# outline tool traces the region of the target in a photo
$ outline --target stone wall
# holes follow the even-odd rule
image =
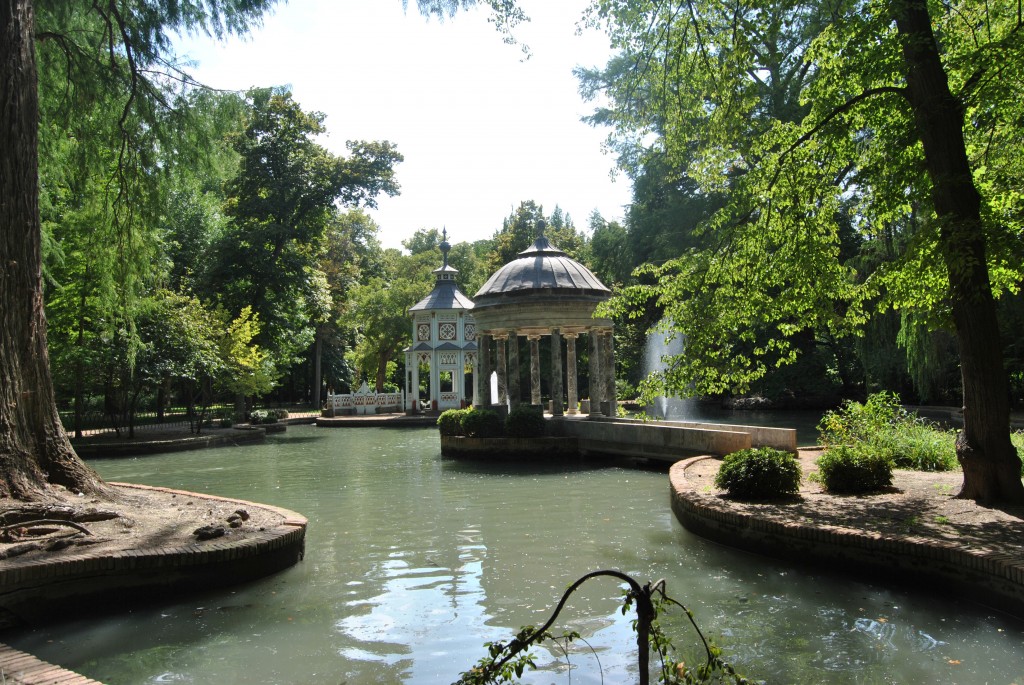
[[[577,438],[579,453],[584,454],[607,454],[639,457],[673,462],[695,454],[711,454],[722,455],[753,446],[750,432],[712,428],[684,427],[667,423],[651,423],[616,419],[612,420],[572,420],[552,421],[554,434]]]
[[[476,438],[441,435],[441,454],[447,457],[489,457],[546,458],[554,456],[578,456],[577,439],[562,437],[519,438]]]
[[[751,447],[769,447],[793,453],[797,453],[797,429],[733,424],[726,424],[703,422],[673,421],[643,421],[636,419],[617,419],[623,421],[651,425],[717,430],[731,432],[735,431],[751,434]]]

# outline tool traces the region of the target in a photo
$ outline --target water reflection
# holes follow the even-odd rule
[[[684,602],[742,671],[771,682],[834,683],[901,682],[1024,682],[1024,634],[1019,623],[943,596],[903,593],[754,556],[705,542],[681,529],[670,513],[665,473],[591,464],[457,462],[441,459],[435,431],[291,427],[288,433],[259,446],[94,463],[106,478],[210,492],[285,506],[310,518],[306,560],[282,574],[227,591],[203,594],[106,618],[77,621],[0,639],[112,685],[167,682],[205,684],[448,683],[484,655],[484,641],[509,639],[521,625],[543,623],[569,582],[598,568],[616,568],[643,580],[666,579],[670,595]],[[631,617],[619,613],[620,588],[609,580],[591,582],[571,601],[560,627],[578,630],[593,648],[581,644],[566,657],[556,649],[538,654],[547,671],[526,681],[541,683],[616,683],[636,680]],[[697,659],[697,643],[684,617],[676,614],[665,622],[677,645]]]

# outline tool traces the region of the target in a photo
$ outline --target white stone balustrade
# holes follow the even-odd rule
[[[325,407],[335,415],[370,415],[385,412],[399,412],[403,410],[404,402],[404,393],[400,392],[386,393],[377,393],[371,390],[364,381],[356,393],[346,394],[337,394],[329,393]]]

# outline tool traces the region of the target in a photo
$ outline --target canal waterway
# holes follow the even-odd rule
[[[522,624],[542,624],[565,588],[583,573],[613,567],[644,581],[665,578],[669,594],[692,609],[696,619],[742,673],[772,683],[1024,683],[1024,625],[1019,621],[941,593],[914,592],[774,561],[712,544],[686,532],[671,515],[666,472],[613,464],[569,463],[460,462],[441,458],[436,430],[293,426],[263,445],[91,462],[106,479],[172,487],[274,504],[301,512],[309,518],[305,560],[291,569],[258,582],[97,618],[82,619],[1,637],[12,645],[111,685],[155,683],[323,685],[378,683],[450,683],[485,654],[484,642],[509,638]],[[538,651],[544,671],[525,678],[525,683],[635,683],[635,650],[629,617],[619,611],[620,586],[606,580],[592,582],[571,602],[563,626],[580,632],[590,646],[568,657]],[[666,622],[675,642],[694,654],[695,637],[681,616]]]

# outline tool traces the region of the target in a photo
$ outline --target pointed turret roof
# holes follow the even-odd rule
[[[442,231],[442,241],[439,246],[442,252],[443,258],[442,266],[433,270],[435,277],[435,286],[429,295],[418,302],[409,309],[410,312],[428,310],[471,310],[475,304],[459,289],[457,282],[458,270],[448,264],[448,254],[451,247],[447,240],[446,228]]]

